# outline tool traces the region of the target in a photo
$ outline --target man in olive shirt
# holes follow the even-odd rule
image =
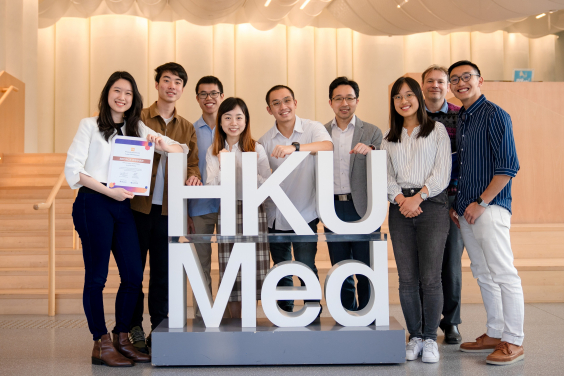
[[[149,196],[135,196],[131,201],[131,206],[136,223],[141,253],[143,269],[146,263],[147,253],[150,252],[150,272],[148,305],[151,322],[151,328],[155,329],[168,314],[168,184],[167,157],[159,154],[154,154],[152,177]],[[198,150],[195,130],[193,125],[176,112],[175,104],[180,98],[188,79],[186,71],[181,65],[174,63],[167,63],[155,68],[155,87],[158,92],[158,100],[148,108],[142,109],[141,120],[151,129],[189,147],[188,162],[188,177],[187,185],[201,185],[201,177],[198,165]],[[141,351],[148,351],[147,346],[150,346],[150,338],[146,342],[142,326],[144,299],[144,295],[141,291],[131,322],[131,340],[136,348]]]

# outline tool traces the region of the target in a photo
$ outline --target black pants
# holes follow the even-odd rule
[[[107,279],[110,251],[114,256],[121,279],[115,302],[115,311],[116,325],[112,332],[117,333],[128,333],[134,307],[142,286],[142,269],[137,234],[129,199],[120,202],[102,194],[94,193],[84,193],[81,189],[73,205],[73,223],[81,239],[85,271],[85,275],[83,295],[83,305],[89,328],[94,340],[98,340],[103,335],[108,332],[105,323],[103,300],[103,291]]]
[[[343,307],[350,311],[355,311],[363,309],[368,303],[370,296],[370,283],[367,277],[363,275],[355,275],[358,282],[356,288],[353,276],[349,276],[343,283],[341,290],[341,300]],[[331,262],[332,266],[341,261],[351,259],[359,261],[370,266],[370,246],[369,242],[327,242]],[[346,222],[353,222],[361,219],[355,209],[353,201],[335,201],[335,211],[339,219]],[[325,233],[331,233],[333,232],[324,226]],[[358,304],[356,297],[358,291]]]
[[[133,211],[140,246],[143,271],[146,264],[147,254],[149,251],[150,275],[148,293],[148,306],[151,323],[151,328],[154,329],[160,324],[162,320],[168,317],[168,216],[162,215],[162,205],[152,205],[151,212],[148,214]],[[141,290],[140,292],[131,322],[131,327],[138,326],[142,326],[144,306],[144,294]]]

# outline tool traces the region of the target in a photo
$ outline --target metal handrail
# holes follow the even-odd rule
[[[48,241],[49,245],[48,258],[48,316],[55,316],[55,234],[55,199],[65,179],[64,170],[59,176],[57,181],[53,187],[45,203],[34,204],[33,206],[35,210],[48,209]],[[73,249],[78,249],[78,237],[73,227]]]
[[[14,91],[17,92],[20,90],[18,88],[12,85],[7,88],[0,88],[0,92],[4,92],[4,93],[0,99],[0,105],[2,105],[2,104],[10,94],[10,93]]]

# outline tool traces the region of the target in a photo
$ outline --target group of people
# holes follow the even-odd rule
[[[242,98],[225,98],[222,82],[215,76],[204,76],[195,85],[196,99],[203,113],[194,125],[178,114],[175,105],[183,93],[189,77],[180,64],[168,63],[155,68],[155,85],[159,99],[145,110],[134,79],[128,72],[112,73],[100,96],[98,116],[82,120],[67,156],[65,174],[70,187],[80,189],[73,207],[73,220],[82,242],[85,267],[83,304],[94,343],[92,363],[113,366],[131,366],[138,362],[150,362],[151,336],[146,337],[142,327],[144,299],[142,288],[143,273],[149,253],[148,309],[153,330],[168,316],[168,176],[167,153],[187,153],[188,185],[220,185],[222,153],[236,153],[237,232],[242,234],[242,152],[257,152],[257,185],[261,184],[295,151],[310,151],[310,155],[281,184],[282,189],[315,233],[318,226],[314,156],[317,151],[333,151],[335,212],[342,221],[359,221],[367,211],[367,154],[372,150],[387,150],[389,229],[399,275],[400,300],[410,337],[406,347],[406,359],[438,362],[437,327],[442,328],[447,343],[460,344],[461,258],[465,245],[472,262],[472,271],[480,286],[488,318],[486,334],[460,346],[461,351],[490,352],[487,363],[508,364],[523,359],[523,296],[509,241],[511,209],[511,180],[519,169],[509,114],[480,95],[483,79],[477,66],[469,61],[459,61],[447,69],[434,65],[423,73],[421,85],[412,78],[400,77],[391,89],[389,130],[383,135],[378,126],[362,121],[355,113],[359,100],[359,84],[342,76],[330,83],[327,97],[336,117],[325,124],[296,116],[297,100],[290,86],[276,85],[266,93],[266,109],[276,122],[258,141],[252,138],[249,109]],[[112,138],[116,135],[143,137],[156,144],[149,196],[136,196],[124,189],[106,187]],[[315,261],[317,242],[271,243],[256,243],[257,300],[272,257],[273,264],[294,259],[307,265],[317,275]],[[221,219],[219,199],[189,199],[188,233],[200,234],[220,233]],[[110,338],[104,320],[103,293],[112,251],[122,280],[116,298],[116,325]],[[364,309],[370,298],[370,283],[365,276],[347,277],[341,289],[341,302],[349,312]],[[327,244],[332,265],[351,258],[369,265],[369,242],[332,242]],[[293,233],[292,227],[269,198],[259,208],[259,233]],[[194,244],[210,291],[212,244]],[[241,283],[238,275],[225,315],[234,318],[241,318]],[[218,245],[220,281],[225,270],[233,244]],[[462,109],[447,102],[445,98],[449,88],[463,105]],[[294,301],[278,301],[280,308],[292,313]],[[279,286],[293,286],[291,275],[280,280]],[[202,318],[195,299],[194,316]]]

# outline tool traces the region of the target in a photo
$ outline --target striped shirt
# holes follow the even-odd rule
[[[467,109],[461,108],[459,115],[457,136],[459,172],[459,179],[457,199],[454,204],[454,208],[459,215],[463,215],[469,204],[476,201],[479,196],[485,191],[495,175],[503,175],[515,177],[520,167],[517,156],[513,133],[511,117],[508,113],[495,104],[487,100],[483,94],[479,99]],[[511,180],[489,204],[501,206],[511,212],[511,192],[512,180]]]
[[[417,138],[421,126],[417,126],[409,136],[404,127],[401,135],[401,142],[391,142],[387,141],[388,130],[385,135],[380,148],[387,151],[387,188],[388,198],[391,203],[396,204],[395,197],[402,193],[402,188],[421,188],[426,185],[430,197],[436,196],[447,188],[449,184],[451,171],[451,148],[449,136],[443,124],[435,121],[435,126],[432,132],[426,137]]]

